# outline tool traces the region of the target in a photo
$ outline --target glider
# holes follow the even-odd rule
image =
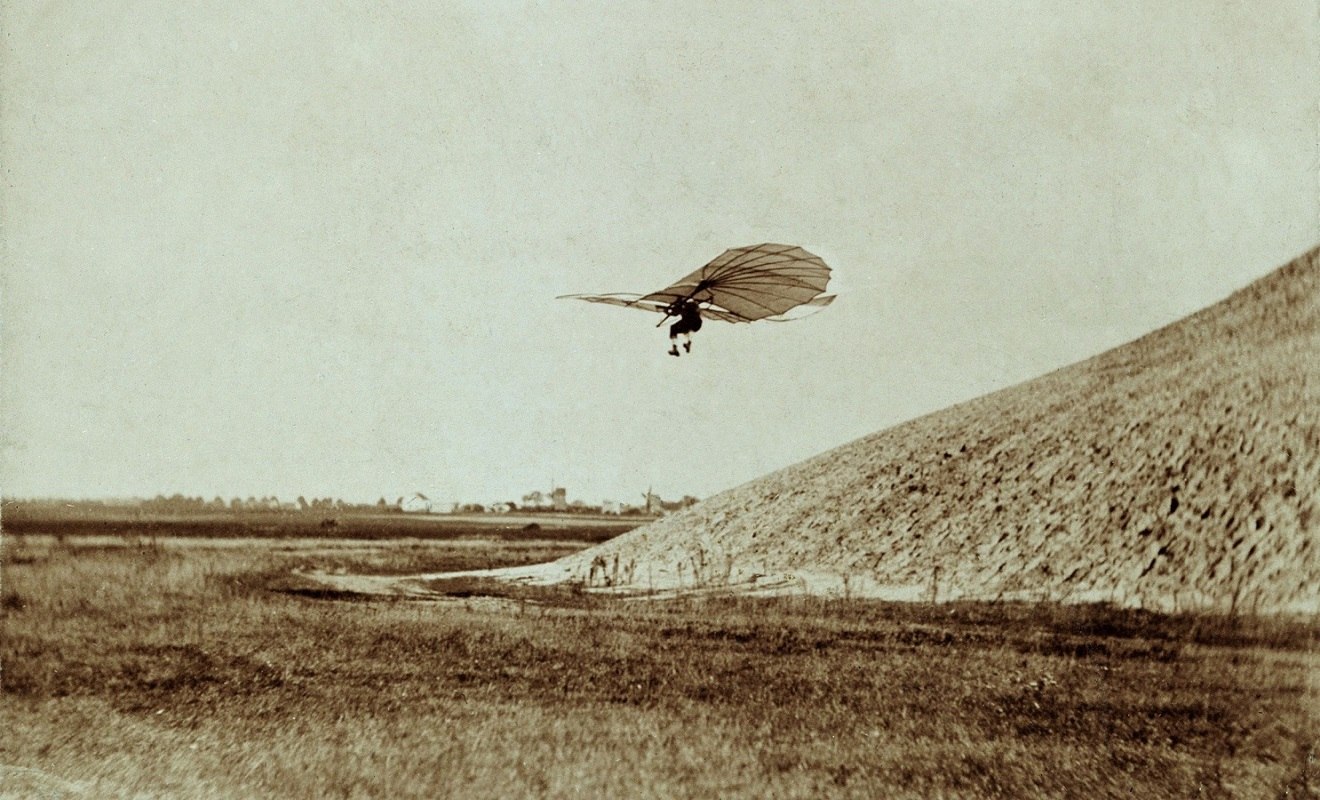
[[[598,295],[584,294],[563,295],[558,299],[573,299],[659,312],[665,315],[657,327],[671,317],[679,316],[684,305],[696,302],[702,317],[728,322],[783,321],[799,318],[802,314],[788,315],[797,308],[823,308],[835,299],[835,295],[823,295],[830,277],[830,269],[820,257],[794,245],[765,243],[730,249],[699,269],[665,288],[645,295],[619,293]]]

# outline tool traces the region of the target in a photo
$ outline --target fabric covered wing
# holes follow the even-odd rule
[[[612,294],[608,295],[569,294],[559,296],[555,299],[576,299],[588,302],[612,305],[622,307],[635,308],[648,311],[663,312],[667,303],[661,303],[635,295]]]
[[[781,322],[801,319],[816,313],[833,302],[837,295],[820,295],[807,302],[793,308],[786,313],[764,318],[767,321]]]
[[[597,303],[664,313],[669,303],[650,299],[644,299],[634,295],[597,295],[573,294],[559,296],[555,299],[576,299],[588,302]],[[744,322],[745,320],[732,313],[703,305],[701,312],[703,318],[731,322]]]
[[[824,305],[830,301],[816,302],[828,284],[831,270],[819,257],[797,246],[765,243],[758,245],[729,249],[703,267],[662,290],[638,298],[637,302],[652,302],[662,307],[681,299],[692,299],[704,304],[703,315],[715,319],[744,322],[779,317],[799,306],[809,304]]]

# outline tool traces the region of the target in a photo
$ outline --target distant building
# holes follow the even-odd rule
[[[644,495],[645,505],[641,510],[648,515],[661,516],[687,508],[699,502],[698,498],[688,495],[677,501],[667,501],[648,489]]]
[[[551,492],[551,505],[554,511],[566,511],[568,507],[566,488],[560,487],[554,487]]]

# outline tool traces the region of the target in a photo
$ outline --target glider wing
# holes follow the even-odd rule
[[[729,249],[711,262],[664,289],[645,295],[567,295],[563,297],[664,313],[668,316],[673,303],[689,299],[700,304],[702,317],[730,322],[750,322],[760,320],[786,321],[808,315],[799,309],[818,310],[832,302],[835,296],[823,294],[830,279],[830,268],[817,256],[797,246],[765,243],[757,245]]]
[[[797,246],[766,243],[752,246],[729,249],[706,265],[668,287],[640,298],[668,305],[676,300],[691,299],[717,310],[728,312],[729,321],[747,322],[778,317],[801,305],[812,303],[822,295],[829,281],[830,269],[820,258]],[[725,318],[721,315],[708,314],[714,318]]]

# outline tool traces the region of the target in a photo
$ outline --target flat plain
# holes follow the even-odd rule
[[[523,531],[443,536],[310,534],[300,527],[256,537],[171,537],[169,527],[122,525],[95,535],[6,534],[3,540],[1,797],[1315,797],[1320,795],[1320,688],[1314,619],[1156,613],[1099,604],[891,603],[856,598],[703,596],[653,600],[604,596],[575,586],[490,588],[454,581],[422,599],[331,591],[303,574],[403,575],[509,566],[553,559],[587,546],[599,533]]]

